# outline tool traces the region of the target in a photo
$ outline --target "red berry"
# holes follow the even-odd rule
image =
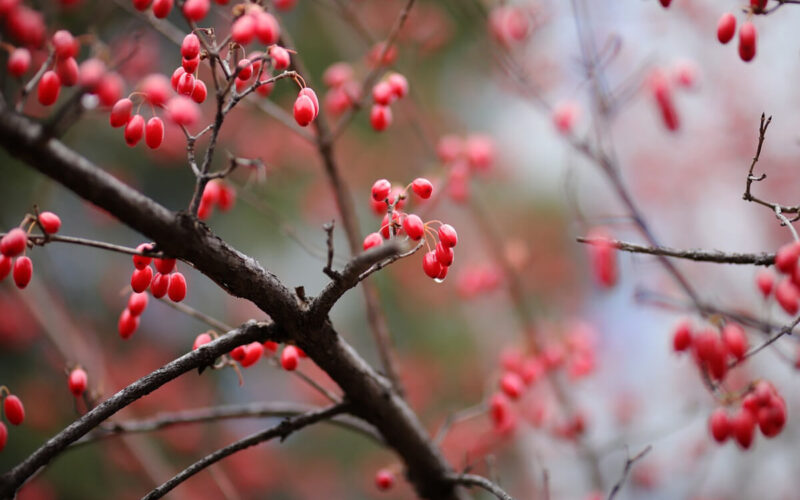
[[[71,393],[76,397],[80,397],[85,391],[87,387],[87,375],[85,371],[80,368],[76,368],[70,372],[68,379],[68,386]]]
[[[15,228],[11,230],[4,236],[0,240],[0,253],[9,257],[14,257],[22,253],[26,248],[28,239],[25,231],[19,228]]]
[[[509,419],[510,415],[510,401],[502,394],[498,393],[493,395],[490,401],[489,410],[490,416],[496,428],[503,426]]]
[[[175,302],[180,302],[186,297],[187,289],[186,281],[183,275],[179,272],[175,272],[169,276],[168,295],[171,300]]]
[[[439,239],[442,244],[446,247],[454,247],[457,245],[458,239],[456,230],[449,224],[442,224],[439,228],[438,233]]]
[[[194,90],[196,81],[194,76],[189,72],[184,72],[180,77],[178,81],[177,88],[178,93],[183,94],[181,95],[191,96]]]
[[[148,303],[148,295],[145,293],[132,293],[129,298],[127,308],[132,316],[137,316],[141,315],[146,308]]]
[[[253,342],[245,346],[245,354],[244,358],[240,361],[241,365],[245,368],[251,366],[257,362],[261,357],[263,353],[263,345],[259,342]]]
[[[178,125],[189,126],[197,122],[200,118],[200,110],[197,104],[187,97],[183,96],[173,96],[167,104],[167,114],[172,121]]]
[[[240,60],[237,64],[238,73],[237,78],[241,80],[246,81],[250,79],[253,74],[253,66],[249,59],[244,58]]]
[[[515,400],[519,398],[522,394],[524,392],[525,386],[524,382],[520,376],[512,372],[506,372],[500,380],[500,388],[510,398]]]
[[[384,179],[378,179],[373,185],[371,191],[372,195],[372,199],[377,202],[384,202],[388,197],[391,190],[391,184],[388,180]]]
[[[105,73],[102,77],[96,87],[95,91],[102,106],[112,106],[121,96],[124,86],[124,82],[119,74],[115,73]]]
[[[183,58],[189,59],[193,59],[199,56],[201,46],[199,38],[195,34],[191,33],[185,36],[182,42],[181,47],[181,54]]]
[[[798,259],[800,256],[800,244],[793,242],[784,245],[779,248],[776,254],[775,261],[775,266],[778,271],[785,274],[791,274],[797,266]]]
[[[273,2],[276,8],[280,10],[288,10],[292,9],[295,5],[297,1],[298,0],[274,0]]]
[[[375,103],[380,105],[387,106],[392,102],[395,96],[392,86],[386,81],[382,81],[377,84],[373,87],[372,94],[373,99]]]
[[[232,350],[230,354],[233,360],[241,362],[244,359],[246,355],[246,351],[245,346],[238,346]]]
[[[423,269],[426,275],[436,280],[441,273],[442,267],[437,258],[435,251],[428,251],[423,258]]]
[[[152,279],[153,273],[152,268],[147,266],[142,269],[135,269],[131,277],[131,286],[134,292],[141,293],[145,291],[148,287]]]
[[[751,446],[753,439],[755,426],[756,422],[751,412],[744,410],[739,410],[730,421],[731,425],[731,433],[738,443],[743,449],[747,449]]]
[[[132,0],[133,5],[137,10],[142,11],[146,10],[149,6],[151,2],[151,0]]]
[[[154,73],[144,78],[140,85],[141,90],[145,95],[146,100],[155,107],[161,107],[165,105],[171,95],[169,80],[163,75],[158,73]]]
[[[269,55],[273,61],[273,65],[274,69],[279,71],[286,69],[290,66],[290,55],[288,51],[284,48],[277,45],[272,45],[269,50]]]
[[[152,9],[153,15],[157,18],[162,19],[167,17],[171,11],[174,5],[174,0],[154,0],[152,5]]]
[[[0,421],[0,451],[2,451],[6,445],[7,441],[8,434],[7,429],[4,423]]]
[[[692,345],[692,340],[691,323],[687,320],[683,320],[676,325],[673,335],[673,347],[676,352],[685,351]]]
[[[148,147],[152,149],[157,149],[162,144],[164,137],[164,123],[159,117],[153,117],[148,120],[145,129],[145,141]]]
[[[132,315],[126,307],[122,312],[118,321],[118,333],[122,339],[127,339],[135,332],[139,325],[139,317]]]
[[[776,288],[775,295],[776,300],[787,313],[792,316],[796,315],[800,307],[800,291],[788,278],[781,281]]]
[[[0,255],[0,282],[11,272],[12,266],[12,258],[4,255]]]
[[[256,34],[256,21],[254,17],[250,15],[243,15],[236,20],[233,24],[231,33],[231,37],[233,41],[242,45],[246,45],[253,41]]]
[[[570,101],[566,101],[557,104],[553,109],[552,118],[553,124],[560,133],[564,134],[568,134],[572,132],[576,121],[577,121],[580,113],[580,109],[577,103]]]
[[[175,267],[176,259],[172,258],[165,258],[161,259],[157,258],[154,261],[155,268],[158,272],[165,275],[171,273]]]
[[[307,96],[312,102],[314,106],[314,118],[316,118],[319,112],[319,101],[316,94],[313,89],[309,87],[305,87],[299,91],[299,95]]]
[[[427,179],[423,178],[416,178],[412,183],[412,189],[415,194],[420,197],[424,199],[428,199],[432,194],[433,190],[433,186],[431,182]]]
[[[339,87],[352,80],[353,74],[353,70],[349,63],[343,62],[339,62],[333,64],[327,68],[323,74],[323,82],[326,86],[334,88]]]
[[[747,339],[744,329],[739,324],[731,322],[731,323],[726,324],[722,331],[722,339],[725,344],[728,353],[740,360],[744,358],[747,350]]]
[[[409,84],[407,79],[402,75],[398,73],[393,73],[388,76],[387,81],[391,88],[394,95],[398,98],[402,98],[408,95],[409,89]]]
[[[233,208],[236,200],[236,193],[235,189],[231,186],[220,181],[219,186],[219,193],[217,201],[217,204],[222,212],[228,211]]]
[[[7,67],[10,74],[16,77],[20,77],[28,71],[31,61],[31,55],[28,49],[19,47],[14,49],[10,55],[8,60]]]
[[[277,342],[271,341],[265,341],[263,344],[265,352],[266,352],[265,356],[270,356],[277,352],[278,346]]]
[[[441,241],[436,244],[435,250],[435,254],[438,261],[441,265],[445,267],[449,267],[453,263],[454,259],[454,252],[452,248],[444,246]]]
[[[746,62],[752,61],[756,54],[756,46],[757,32],[755,27],[751,22],[747,21],[741,25],[739,32],[739,54],[741,59]]]
[[[203,345],[210,343],[212,339],[211,335],[207,333],[202,333],[197,336],[194,342],[193,346],[193,350],[195,350]]]
[[[381,245],[383,242],[382,236],[378,233],[374,232],[366,236],[363,242],[363,250],[367,250],[370,248]]]
[[[136,113],[128,122],[124,130],[124,135],[127,146],[134,147],[143,137],[145,129],[145,123],[144,118],[140,115]]]
[[[299,125],[304,127],[308,125],[313,121],[315,114],[314,102],[307,96],[303,95],[299,95],[294,103],[293,112],[295,120]]]
[[[667,8],[669,7],[672,0],[660,0],[661,5],[665,8]]]
[[[371,109],[370,116],[370,123],[373,129],[377,131],[384,131],[392,122],[392,113],[390,107],[377,104],[374,104]]]
[[[25,255],[21,257],[18,257],[14,263],[13,270],[13,278],[17,287],[20,289],[24,289],[29,283],[32,277],[33,268],[31,259]]]
[[[280,34],[280,27],[275,18],[269,13],[261,11],[256,14],[256,35],[263,44],[268,45],[274,44],[278,41]]]
[[[765,298],[769,296],[772,291],[774,284],[775,277],[774,277],[773,273],[766,269],[762,269],[757,273],[756,280],[757,285],[760,291]]]
[[[19,425],[24,421],[25,415],[24,407],[20,399],[14,395],[8,395],[4,401],[4,410],[6,418],[11,425]]]
[[[57,73],[51,70],[47,70],[43,75],[38,85],[37,94],[40,104],[47,106],[52,105],[58,98],[61,86],[61,81]]]
[[[135,269],[142,269],[150,264],[152,258],[150,257],[138,255],[134,255],[132,258]],[[152,249],[152,245],[147,243],[141,243],[136,249],[141,252]]]
[[[167,293],[168,288],[169,284],[169,275],[165,274],[157,273],[153,278],[150,287],[150,293],[156,298],[160,298],[164,297]]]
[[[486,170],[494,163],[495,151],[494,142],[490,137],[483,135],[471,135],[466,140],[464,146],[465,152],[470,166],[477,170]]]
[[[298,350],[294,345],[289,345],[284,348],[282,352],[280,361],[283,368],[288,371],[292,371],[296,369],[298,365],[299,359],[299,355]]]
[[[80,85],[94,92],[97,88],[106,72],[106,67],[104,63],[98,59],[94,58],[90,58],[82,62],[79,67],[79,81]]]
[[[210,4],[209,0],[186,0],[183,7],[184,16],[193,21],[200,21],[206,16],[210,8]]]
[[[463,140],[459,137],[454,135],[447,135],[440,138],[437,145],[437,154],[440,160],[444,163],[449,163],[461,156],[464,148]]]
[[[424,223],[417,215],[413,214],[408,214],[405,218],[403,222],[403,228],[408,236],[413,240],[418,241],[423,237],[424,233]]]
[[[731,13],[724,13],[718,21],[717,32],[718,40],[723,44],[727,44],[734,36],[736,28],[736,17]]]
[[[78,83],[79,77],[79,70],[77,62],[74,58],[68,58],[66,59],[62,59],[57,62],[55,70],[64,86],[70,87]]]
[[[133,107],[133,102],[128,98],[123,98],[116,102],[112,108],[110,115],[110,126],[117,128],[126,125],[130,119]]]
[[[728,438],[731,433],[731,426],[726,411],[722,408],[717,408],[711,413],[709,420],[709,428],[712,435],[715,440],[720,443],[724,443]]]
[[[393,472],[387,469],[380,469],[376,474],[375,478],[375,482],[376,486],[379,490],[384,491],[388,490],[392,488],[395,482],[395,476]]]
[[[192,100],[199,104],[204,102],[207,97],[207,88],[204,82],[198,79],[196,79],[191,95]]]
[[[61,59],[73,58],[77,55],[78,49],[78,42],[69,31],[61,29],[55,32],[51,39],[57,57]]]

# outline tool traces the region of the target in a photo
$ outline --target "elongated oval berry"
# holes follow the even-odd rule
[[[31,259],[26,256],[21,256],[16,259],[13,268],[13,278],[17,287],[20,289],[26,288],[32,277],[33,268]]]
[[[142,269],[135,269],[131,277],[131,286],[134,292],[141,293],[147,289],[151,282],[153,274],[152,268],[147,266]]]
[[[393,73],[388,76],[387,81],[391,88],[393,93],[398,99],[404,97],[408,94],[409,90],[409,84],[407,79],[402,75],[398,73]]]
[[[426,199],[430,198],[432,194],[433,190],[433,186],[431,182],[427,179],[423,178],[416,178],[412,183],[412,189],[415,194],[421,198]]]
[[[117,101],[112,108],[110,115],[110,125],[115,128],[121,127],[127,124],[131,117],[133,106],[133,102],[128,98],[124,98]]]
[[[442,267],[437,258],[435,251],[428,251],[423,258],[423,269],[426,275],[433,279],[437,279],[441,273]]]
[[[522,394],[524,392],[525,386],[524,382],[520,376],[513,372],[507,372],[500,378],[500,388],[508,397],[514,400],[518,399]]]
[[[438,261],[441,265],[445,267],[449,267],[453,263],[454,259],[454,253],[453,249],[442,244],[441,241],[436,244],[435,250],[435,254]]]
[[[140,115],[136,114],[127,123],[124,130],[124,135],[127,146],[134,147],[142,138],[144,134],[145,124],[144,118]]]
[[[236,361],[240,362],[245,358],[246,354],[246,350],[245,346],[237,346],[237,347],[233,349],[230,353],[231,358]]]
[[[709,420],[709,429],[714,439],[719,443],[723,443],[727,440],[731,433],[731,426],[726,411],[722,408],[717,408],[711,413]]]
[[[7,67],[10,74],[16,77],[20,77],[28,71],[31,63],[31,55],[29,50],[25,48],[19,47],[13,50],[8,59]]]
[[[140,11],[144,11],[150,6],[151,2],[151,0],[134,0],[132,1],[134,8],[135,8]]]
[[[272,45],[269,50],[269,55],[273,61],[273,65],[274,69],[278,71],[286,69],[290,66],[290,55],[288,51],[284,48],[277,45]]]
[[[195,78],[192,74],[188,72],[184,72],[179,78],[177,86],[177,92],[183,95],[191,96],[194,90],[195,86]]]
[[[292,371],[296,369],[298,365],[299,360],[299,356],[298,349],[292,345],[288,345],[284,347],[282,352],[280,361],[283,368],[288,371]]]
[[[132,259],[135,269],[142,269],[145,267],[150,265],[152,258],[147,256],[137,255],[133,255]],[[142,252],[152,249],[152,245],[148,243],[143,243],[137,246],[136,250]]]
[[[196,22],[202,20],[207,14],[210,8],[210,4],[209,0],[186,0],[183,7],[184,15],[189,19]]]
[[[384,202],[389,195],[391,191],[391,184],[388,180],[384,179],[377,179],[374,183],[371,189],[372,199],[377,202]]]
[[[392,110],[387,106],[378,104],[374,104],[371,109],[370,116],[370,124],[375,131],[384,131],[392,122]]]
[[[722,331],[722,339],[727,349],[727,352],[739,360],[744,359],[747,349],[747,339],[745,331],[739,324],[732,322],[726,324]]]
[[[199,55],[201,46],[199,38],[195,34],[191,33],[185,36],[182,42],[181,47],[181,54],[183,58],[190,59],[194,59]]]
[[[161,259],[157,258],[153,260],[156,270],[162,274],[168,274],[172,272],[175,267],[176,263],[176,259],[172,258],[165,258]]]
[[[169,276],[168,295],[171,300],[175,302],[180,302],[186,297],[187,289],[186,281],[183,275],[179,272],[175,272]]]
[[[78,42],[69,31],[61,29],[55,32],[51,39],[57,57],[63,59],[72,58],[76,56],[78,51]]]
[[[2,451],[7,443],[8,432],[6,427],[4,423],[0,420],[0,451]]]
[[[268,45],[275,43],[279,40],[280,32],[280,27],[276,19],[272,15],[267,12],[261,11],[256,14],[256,35],[261,43]]]
[[[154,0],[152,5],[152,9],[153,15],[157,18],[162,19],[167,17],[171,11],[174,5],[174,0]]]
[[[241,365],[246,368],[256,363],[261,357],[263,353],[263,345],[259,342],[253,342],[245,346],[245,354],[244,358],[240,361]]]
[[[379,233],[373,232],[366,236],[363,242],[363,250],[367,250],[373,247],[381,245],[383,242],[383,238]]]
[[[162,144],[164,137],[164,122],[158,117],[152,117],[147,122],[145,129],[145,141],[148,147],[152,149],[157,149]]]
[[[79,79],[79,68],[77,62],[74,58],[69,58],[65,59],[61,59],[56,63],[55,70],[60,79],[63,86],[70,87],[78,83]]]
[[[209,333],[200,333],[196,338],[193,344],[193,350],[195,350],[203,345],[210,343],[213,339]]]
[[[442,224],[439,228],[438,233],[439,239],[442,244],[447,247],[456,247],[458,240],[457,232],[451,225],[447,224]]]
[[[752,22],[746,21],[741,26],[739,30],[739,54],[741,59],[746,62],[752,61],[756,54],[756,48],[757,30]]]
[[[57,101],[60,91],[61,81],[56,71],[48,70],[43,75],[38,85],[37,92],[38,100],[42,105],[47,106],[51,105]]]
[[[245,81],[249,80],[253,74],[253,66],[249,59],[245,58],[240,60],[237,64],[237,68],[238,72],[237,79]]]
[[[423,237],[424,233],[424,224],[422,220],[417,215],[413,214],[408,214],[405,218],[403,222],[403,228],[408,236],[413,240],[418,241]]]
[[[122,339],[128,339],[138,328],[140,320],[138,316],[133,316],[127,308],[122,311],[122,312],[118,321],[118,333]]]
[[[9,257],[14,257],[22,253],[26,248],[28,240],[26,232],[20,228],[14,228],[4,235],[0,241],[0,253]]]
[[[318,116],[319,110],[319,101],[317,96],[314,90],[309,87],[305,87],[300,90],[298,95],[302,95],[308,97],[312,102],[314,106],[314,120]]]
[[[168,288],[169,284],[169,275],[165,274],[157,273],[153,278],[150,287],[150,293],[156,298],[160,298],[164,297],[167,293]]]
[[[10,394],[4,399],[4,411],[7,421],[13,425],[19,425],[24,421],[25,415],[24,407],[20,399],[16,395]]]
[[[793,242],[781,246],[776,253],[775,262],[775,266],[778,271],[785,274],[791,274],[794,270],[800,257],[800,244]]]
[[[723,44],[727,44],[734,37],[736,28],[736,17],[731,13],[724,13],[719,20],[717,28],[717,36],[719,41]]]
[[[690,320],[681,320],[676,326],[673,333],[673,349],[677,352],[686,351],[692,344],[692,332]]]
[[[132,316],[138,316],[142,314],[146,308],[148,303],[148,295],[145,293],[132,293],[129,298],[127,308]]]
[[[61,225],[61,221],[59,217],[53,212],[46,211],[39,214],[38,220],[43,229],[45,233],[49,234],[53,234],[57,233]]]
[[[771,271],[763,269],[757,273],[756,280],[757,285],[762,295],[766,298],[771,294],[774,284],[775,277]]]
[[[0,255],[0,282],[11,272],[13,259],[10,257],[4,255]]]
[[[372,92],[373,101],[378,105],[387,106],[394,100],[395,96],[392,87],[387,81],[383,81],[378,83],[373,87]]]
[[[236,20],[233,24],[231,33],[231,37],[233,41],[241,45],[246,45],[253,41],[256,34],[256,21],[253,15],[243,15]]]
[[[376,486],[379,490],[384,491],[388,490],[392,488],[395,482],[395,477],[394,473],[390,470],[386,469],[381,469],[377,471],[375,478],[375,482]]]
[[[173,122],[179,125],[188,126],[192,125],[197,122],[200,118],[201,113],[198,105],[187,97],[182,95],[172,97],[167,104],[167,115]]]
[[[313,102],[308,96],[303,95],[299,95],[294,103],[293,112],[294,117],[298,125],[305,127],[313,121],[315,116],[315,110]]]
[[[191,95],[192,100],[199,104],[203,103],[207,97],[207,88],[204,82],[198,79],[196,79]]]
[[[278,348],[278,344],[276,342],[272,341],[265,341],[263,344],[265,352],[265,356],[270,356],[276,353]]]
[[[748,449],[752,444],[756,422],[752,412],[741,409],[730,419],[731,429],[731,433],[739,445],[744,449]]]
[[[71,393],[76,397],[80,397],[85,391],[87,387],[88,378],[86,372],[81,368],[76,368],[70,372],[68,379],[68,387]]]
[[[788,278],[781,281],[776,288],[775,293],[775,299],[779,304],[788,314],[793,316],[796,315],[800,307],[800,292],[796,286]]]

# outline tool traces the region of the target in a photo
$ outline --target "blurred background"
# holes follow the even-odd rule
[[[413,197],[405,209],[454,225],[459,234],[456,261],[442,284],[423,275],[421,252],[374,274],[410,403],[433,435],[451,413],[483,403],[496,393],[499,377],[528,347],[531,334],[540,339],[555,378],[574,408],[566,412],[547,381],[537,382],[513,408],[514,425],[499,432],[484,411],[451,427],[442,445],[452,465],[492,477],[516,498],[588,499],[598,492],[584,453],[593,451],[605,495],[620,478],[626,459],[652,444],[652,450],[634,466],[618,498],[795,498],[798,485],[796,341],[785,337],[728,376],[732,388],[763,378],[771,381],[788,403],[788,425],[775,440],[758,436],[750,450],[713,442],[706,425],[715,406],[690,358],[673,354],[670,332],[681,317],[701,318],[640,300],[645,292],[690,304],[656,259],[618,254],[619,280],[610,290],[595,284],[587,248],[574,240],[601,225],[616,239],[644,242],[598,166],[576,152],[554,127],[548,107],[567,100],[577,105],[576,135],[594,137],[591,91],[578,39],[585,36],[604,56],[603,81],[621,96],[612,119],[600,126],[625,182],[660,242],[669,247],[770,253],[792,238],[767,209],[741,200],[762,111],[774,117],[756,173],[769,174],[752,189],[763,198],[793,205],[799,124],[798,7],[791,4],[753,20],[759,31],[757,58],[746,64],[739,59],[734,42],[722,46],[716,39],[717,19],[728,11],[744,22],[746,1],[676,0],[665,10],[656,0],[417,1],[400,36],[394,69],[409,78],[411,96],[392,105],[395,120],[385,133],[374,132],[363,109],[336,142],[336,156],[358,212],[362,237],[381,227],[371,208],[369,190],[378,177],[403,187],[420,175],[432,180],[438,193],[428,207]],[[120,340],[116,322],[129,297],[130,257],[80,246],[55,243],[30,250],[35,275],[27,290],[17,290],[10,278],[0,283],[0,382],[22,398],[27,410],[26,424],[9,429],[9,443],[0,455],[0,471],[8,470],[86,409],[67,392],[66,369],[80,363],[88,372],[91,389],[102,399],[186,351],[207,325],[152,298],[133,337]],[[255,94],[224,122],[219,150],[263,160],[264,170],[240,168],[226,181],[237,193],[235,206],[227,212],[215,211],[206,222],[221,237],[277,275],[288,287],[302,286],[313,296],[326,284],[324,223],[339,217],[315,147],[262,109]],[[415,498],[403,479],[388,493],[375,489],[374,472],[386,466],[402,473],[395,457],[361,436],[323,423],[288,438],[236,454],[178,487],[171,498],[320,499]],[[276,421],[255,419],[200,424],[97,442],[64,453],[20,492],[20,499],[138,498],[203,455]],[[336,61],[350,64],[359,83],[369,70],[368,53],[387,35],[405,1],[302,0],[276,15],[293,39],[332,123],[339,119],[322,75]],[[150,73],[169,75],[180,63],[179,48],[129,9],[128,0],[82,0],[67,8],[52,2],[23,2],[43,13],[49,34],[62,27],[87,36],[79,61],[93,55],[111,61],[133,52],[118,69],[128,94]],[[194,184],[180,129],[168,124],[166,144],[157,150],[126,147],[121,131],[109,127],[107,110],[90,108],[63,140],[101,167],[173,210],[187,208]],[[299,379],[264,361],[242,371],[242,384],[233,368],[187,374],[127,408],[119,419],[145,418],[159,412],[256,401],[326,402]],[[13,228],[35,206],[61,215],[62,233],[134,247],[144,240],[109,216],[0,151],[0,229]],[[705,302],[784,324],[791,319],[757,292],[754,267],[677,262]],[[190,286],[186,304],[232,326],[263,315],[253,305],[230,297],[187,265],[178,263]],[[336,329],[375,367],[379,361],[366,320],[363,295],[354,289],[331,312]],[[655,71],[668,77],[680,126],[667,129],[648,85]],[[282,80],[267,99],[289,114],[296,88]],[[232,4],[214,7],[202,25],[228,31]],[[523,23],[522,36],[508,38],[501,9],[512,9]],[[336,265],[350,257],[340,223],[335,230]],[[330,390],[336,386],[308,359],[300,368]],[[5,73],[2,86],[8,100],[20,87]],[[42,118],[51,113],[30,99],[25,112]],[[202,105],[206,124],[213,116],[213,98]],[[186,24],[175,11],[167,20],[185,32]],[[584,430],[569,430],[578,415]],[[445,135],[457,153],[447,156]],[[764,340],[753,330],[751,346]]]

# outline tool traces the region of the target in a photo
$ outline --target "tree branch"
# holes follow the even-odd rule
[[[648,453],[651,451],[652,447],[650,444],[632,458],[628,456],[626,460],[622,475],[618,481],[613,487],[608,496],[608,500],[612,500],[618,493],[621,489],[631,469],[636,462],[644,457]]]
[[[466,486],[472,486],[479,487],[493,494],[497,498],[501,500],[514,500],[512,497],[496,484],[488,479],[478,475],[472,474],[459,474],[451,476],[451,479],[454,483]]]
[[[591,244],[601,241],[609,243],[617,249],[627,252],[672,257],[703,262],[767,266],[774,265],[775,253],[730,253],[714,250],[689,249],[685,250],[666,247],[645,246],[616,240],[603,240],[579,237],[575,240],[581,243]]]

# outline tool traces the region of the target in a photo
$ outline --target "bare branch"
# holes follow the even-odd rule
[[[140,251],[134,248],[127,247],[99,241],[76,237],[53,235],[28,235],[29,244],[37,246],[44,246],[49,243],[54,242],[66,243],[86,246],[132,255],[138,255],[159,258],[164,257],[163,252]],[[6,233],[0,233],[0,237],[5,236]]]
[[[472,474],[458,474],[458,475],[449,476],[454,483],[466,486],[472,486],[481,488],[491,493],[497,498],[501,500],[514,500],[512,497],[496,484],[488,479],[478,475]]]
[[[608,496],[608,500],[612,500],[618,493],[621,489],[631,469],[636,462],[644,457],[648,453],[651,451],[652,447],[653,446],[649,445],[643,449],[643,450],[633,457],[627,456],[621,478],[618,481],[613,487]]]
[[[686,250],[663,247],[646,246],[615,240],[605,240],[601,241],[609,243],[619,250],[627,252],[672,257],[702,262],[767,266],[774,265],[775,253],[731,253],[713,250],[690,249]],[[602,240],[596,239],[579,237],[575,239],[581,243],[592,244]]]

